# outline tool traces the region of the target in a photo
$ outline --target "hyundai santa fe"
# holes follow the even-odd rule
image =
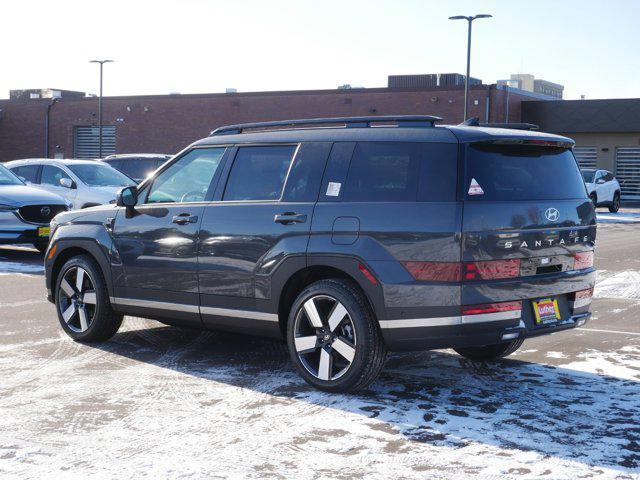
[[[138,186],[123,188],[115,206],[59,214],[52,223],[52,240],[45,258],[48,298],[55,303],[60,325],[69,336],[81,342],[104,342],[117,332],[124,315],[143,316],[168,324],[284,338],[299,374],[314,387],[332,392],[366,388],[381,372],[388,352],[450,348],[472,360],[495,360],[514,352],[528,338],[581,326],[587,321],[596,272],[592,263],[597,220],[572,151],[573,142],[569,138],[537,132],[477,126],[436,126],[437,116],[402,116],[313,119],[224,126],[184,150]]]

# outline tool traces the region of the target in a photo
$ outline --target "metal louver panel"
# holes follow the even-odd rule
[[[597,148],[587,146],[583,147],[579,147],[575,146],[573,150],[575,156],[578,163],[581,168],[597,168]]]
[[[92,159],[99,158],[99,128],[96,126],[76,126],[74,130],[74,157],[81,159]],[[116,126],[102,126],[102,157],[116,153]]]
[[[618,147],[616,150],[616,176],[621,186],[622,193],[621,197],[625,199],[640,199],[640,147]]]

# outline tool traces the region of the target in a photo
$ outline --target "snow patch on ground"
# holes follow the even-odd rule
[[[283,344],[263,340],[158,326],[155,322],[127,317],[126,328],[107,344],[91,348],[55,334],[41,345],[25,341],[21,348],[0,353],[0,472],[4,478],[62,477],[67,478],[210,478],[217,475],[227,478],[447,478],[631,478],[640,474],[640,429],[636,421],[640,405],[640,345],[630,345],[615,353],[592,351],[563,366],[540,365],[517,359],[494,364],[469,361],[448,352],[411,353],[392,357],[379,381],[370,390],[354,395],[327,394],[308,387],[293,369]]]
[[[597,212],[597,219],[598,223],[636,223],[640,222],[640,212],[627,212],[607,213],[603,213]]]
[[[18,262],[11,262],[0,260],[0,275],[7,274],[22,273],[31,274],[36,273],[40,273],[44,271],[43,265],[36,265]]]
[[[599,298],[610,298],[631,299],[640,300],[640,271],[628,270],[618,272],[614,272],[602,270],[598,272],[598,277],[594,291],[594,297]]]
[[[559,359],[567,358],[567,355],[562,352],[550,351],[546,353],[546,357],[548,358],[552,358]]]

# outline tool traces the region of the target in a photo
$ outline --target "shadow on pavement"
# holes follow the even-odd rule
[[[43,275],[44,271],[43,264],[43,255],[33,248],[22,246],[10,246],[4,245],[0,247],[0,274],[5,273],[22,273]]]
[[[640,470],[640,381],[515,360],[490,363],[468,361],[456,355],[440,351],[393,355],[380,378],[368,391],[348,395],[322,393],[308,386],[295,372],[284,343],[252,337],[168,327],[159,327],[119,333],[112,341],[97,347],[123,357],[205,379],[328,408],[340,410],[385,422],[391,430],[414,442],[422,442],[455,449],[474,442],[507,450],[506,456],[532,452],[597,467],[605,467],[628,473]],[[615,355],[606,361],[617,362]]]

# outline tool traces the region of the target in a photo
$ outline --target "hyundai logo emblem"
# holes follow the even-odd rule
[[[46,206],[45,206],[41,208],[40,212],[42,216],[47,217],[51,214],[51,210],[50,207]]]
[[[545,216],[547,220],[554,222],[558,220],[560,215],[558,210],[556,208],[550,207],[552,208],[548,208],[545,212]]]

